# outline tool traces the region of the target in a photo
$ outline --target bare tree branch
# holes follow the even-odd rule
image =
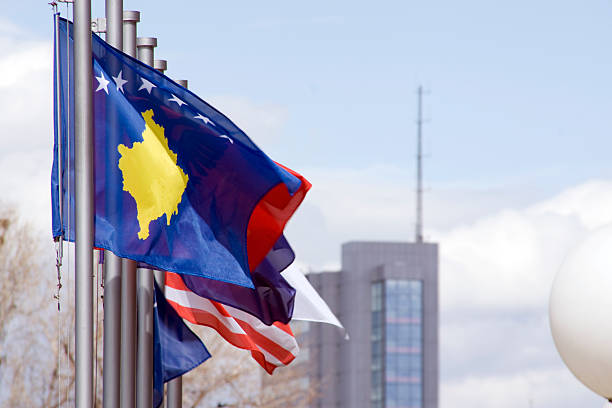
[[[73,290],[74,279],[67,285],[69,267],[65,267],[62,293],[62,310],[58,312],[53,296],[57,285],[52,246],[45,234],[36,234],[35,230],[15,217],[15,212],[0,208],[0,311],[0,406],[60,408],[74,405],[75,370],[74,337],[74,306],[64,301]],[[257,408],[306,407],[318,393],[319,385],[308,382],[304,365],[296,361],[290,367],[277,369],[271,378],[252,358],[249,352],[233,347],[210,329],[191,326],[202,337],[213,357],[183,377],[183,405],[195,408],[224,406]],[[96,396],[96,406],[101,406],[102,392],[102,357],[103,317],[102,302],[98,301],[98,310]]]

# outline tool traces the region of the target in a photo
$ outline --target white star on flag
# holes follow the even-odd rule
[[[173,94],[172,93],[172,98],[171,98],[167,101],[171,101],[176,103],[180,106],[184,105],[185,103]]]
[[[213,124],[211,125],[216,126],[209,118],[200,114],[199,114],[193,118],[198,119],[199,119],[203,121],[206,124]]]
[[[104,90],[107,94],[109,93],[108,88],[109,81],[105,78],[103,73],[101,72],[99,77],[96,77],[97,81],[98,79],[99,84],[98,89],[97,87],[96,92],[100,90]]]
[[[112,77],[115,82],[117,87],[117,91],[122,91],[120,92],[124,93],[123,85],[127,83],[128,81],[123,79],[122,76],[122,71],[121,69],[117,77]]]
[[[153,87],[154,89],[156,86],[145,78],[141,78],[142,84],[139,88],[138,91],[145,89],[150,95]]]

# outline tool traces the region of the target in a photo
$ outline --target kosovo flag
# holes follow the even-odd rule
[[[281,235],[286,223],[303,199],[310,185],[303,177],[271,160],[229,119],[192,93],[150,67],[116,50],[94,34],[92,45],[93,56],[94,150],[95,226],[94,246],[112,251],[118,256],[133,259],[163,270],[193,275],[253,288],[251,272],[261,263]],[[74,208],[74,124],[74,99],[72,27],[66,20],[60,18],[56,64],[55,147],[52,179],[53,235],[74,241]]]
[[[197,335],[193,333],[174,309],[167,301],[163,293],[155,282],[154,329],[154,390],[153,395],[154,407],[158,407],[163,400],[163,384],[190,371],[212,356]]]

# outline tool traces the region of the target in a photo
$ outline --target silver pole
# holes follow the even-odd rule
[[[157,45],[157,38],[151,37],[138,37],[136,41],[137,51],[138,55],[138,59],[142,62],[152,67],[153,67],[154,63],[154,49]]]
[[[136,11],[124,11],[123,14],[123,52],[130,56],[136,58],[137,56],[136,40],[137,36],[137,24],[140,20],[140,12]]]
[[[120,390],[120,367],[121,315],[121,258],[115,256],[111,251],[104,250],[104,297],[103,301],[104,307],[103,358],[103,408],[115,408],[119,406]]]
[[[179,376],[168,382],[167,387],[167,408],[182,408],[182,376]],[[188,80],[175,80],[176,83],[186,88],[188,87]],[[164,276],[165,279],[165,273]]]
[[[120,396],[120,370],[121,312],[121,259],[114,255],[111,251],[105,250],[104,255],[104,326],[103,357],[103,408],[115,408],[119,406]],[[121,50],[123,46],[123,0],[106,0],[105,4],[106,18],[106,41],[112,46]],[[116,126],[117,120],[115,110],[109,110],[108,126]],[[119,188],[118,180],[108,181],[116,184],[110,188]],[[120,204],[114,201],[107,204],[115,207]],[[114,144],[111,139],[107,143]]]
[[[137,355],[136,378],[136,408],[150,408],[153,403],[153,332],[154,328],[153,315],[153,274],[151,270],[139,268],[137,272]]]
[[[167,408],[182,408],[182,376],[179,376],[168,382],[167,387]]]
[[[153,296],[154,284],[153,271],[146,269],[138,269],[137,284],[137,291],[138,335],[137,371],[137,381],[136,404],[136,408],[150,408],[153,403],[153,331],[154,327],[153,314]],[[146,64],[153,66],[154,62],[154,49],[157,45],[157,39],[152,37],[138,37],[136,42],[139,60]]]
[[[154,68],[155,69],[161,73],[164,74],[167,69],[167,60],[161,60],[155,59],[154,62],[153,66]]]
[[[136,371],[136,289],[136,262],[128,259],[122,259],[123,267],[122,276],[121,305],[122,309],[121,318],[121,373],[120,394],[121,408],[131,408],[135,407]]]
[[[134,408],[136,403],[136,327],[137,323],[136,316],[136,261],[122,258],[123,270],[121,277],[121,367],[120,400],[120,408]],[[137,24],[140,20],[140,13],[136,11],[123,11],[123,51],[133,57],[137,56],[136,46]]]
[[[75,204],[76,208],[75,221],[75,298],[76,305],[75,320],[75,367],[75,403],[77,408],[91,408],[93,404],[93,278],[92,270],[93,258],[93,119],[92,82],[93,76],[91,39],[91,0],[76,0],[74,6],[75,116]]]
[[[118,49],[123,50],[123,0],[105,0],[106,22],[106,42]]]
[[[165,292],[165,271],[155,270],[153,271],[154,275],[154,279],[163,292]],[[160,408],[164,408],[164,401],[162,396],[162,401],[160,407]],[[162,384],[162,390],[164,389],[165,385],[166,384]],[[156,63],[161,60],[155,60],[155,64]],[[163,74],[162,70],[160,72]]]

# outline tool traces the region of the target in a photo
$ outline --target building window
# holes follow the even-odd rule
[[[371,343],[371,380],[372,384],[371,391],[371,406],[374,408],[384,408],[384,397],[384,321],[383,282],[374,282],[371,287],[371,308],[372,312]]]
[[[384,300],[383,304],[384,320],[384,360],[385,364],[384,385],[384,408],[422,408],[423,362],[423,329],[422,280],[386,280],[384,284]]]

